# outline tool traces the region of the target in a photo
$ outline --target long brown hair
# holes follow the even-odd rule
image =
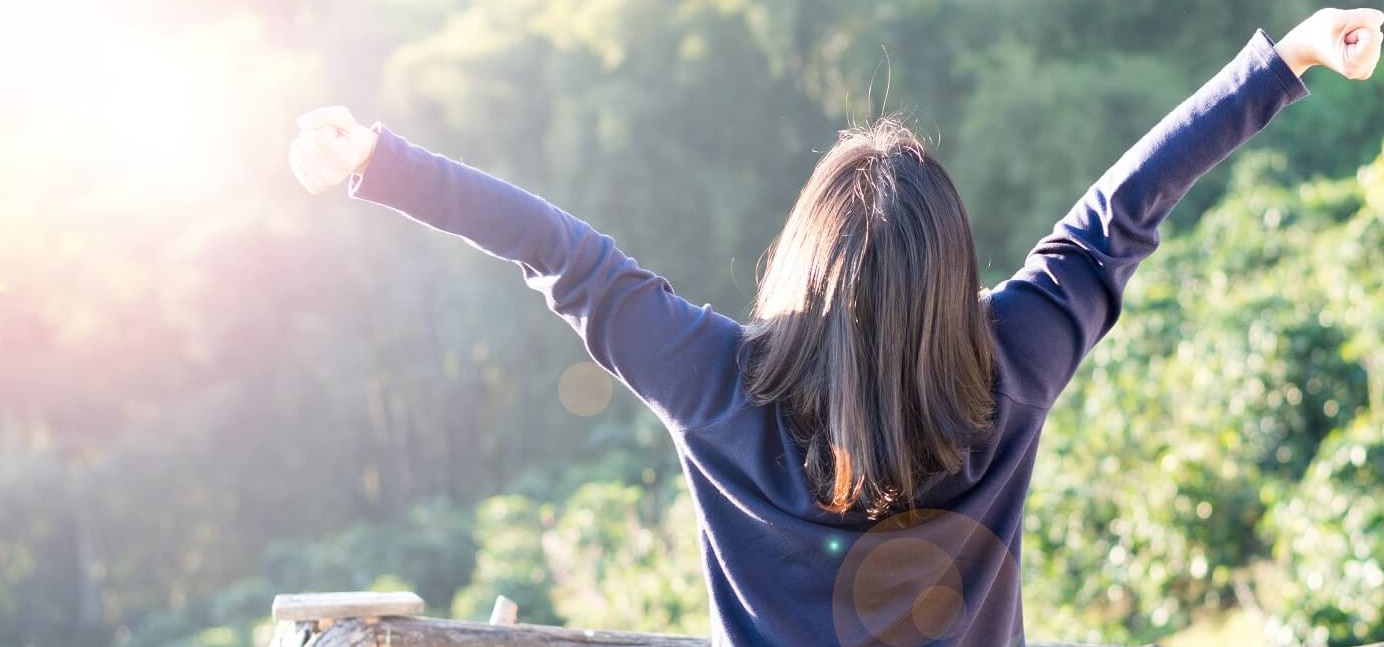
[[[843,131],[838,142],[820,159],[769,254],[744,341],[749,351],[745,371],[747,390],[756,404],[781,403],[789,413],[796,437],[806,451],[806,473],[822,507],[836,513],[862,509],[872,517],[914,507],[919,483],[928,476],[961,469],[967,442],[985,435],[993,416],[994,351],[985,304],[981,296],[975,249],[965,209],[947,172],[916,136],[896,118],[884,118],[867,127]]]

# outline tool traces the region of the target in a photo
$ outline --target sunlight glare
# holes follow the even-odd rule
[[[51,164],[53,174],[69,185],[119,184],[132,191],[156,190],[155,195],[174,198],[212,190],[236,155],[231,116],[227,114],[236,90],[227,80],[236,78],[231,53],[200,48],[195,32],[175,31],[171,25],[121,24],[119,15],[102,15],[102,3],[79,0],[62,2],[24,4],[18,21],[5,30],[12,39],[0,39],[0,55],[25,62],[0,74],[0,80],[19,90],[16,110],[28,125],[18,137],[17,148]]]
[[[89,0],[67,0],[65,1],[20,3],[8,9],[4,21],[0,21],[0,55],[9,63],[0,67],[0,80],[19,83],[22,87],[29,87],[36,81],[48,83],[60,83],[63,74],[81,65],[93,52],[82,44],[95,41],[106,18],[101,14],[102,4]]]
[[[208,163],[230,153],[229,118],[224,109],[228,99],[194,66],[204,62],[192,57],[176,57],[149,47],[137,46],[132,43],[121,52],[118,74],[107,77],[113,82],[100,89],[103,101],[93,113],[93,142],[113,158],[109,160],[113,165],[129,164],[158,174],[170,184],[183,184],[207,179]]]

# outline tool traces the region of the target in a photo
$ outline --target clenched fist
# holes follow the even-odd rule
[[[1371,76],[1380,58],[1382,39],[1380,29],[1384,21],[1384,12],[1373,9],[1340,10],[1336,9],[1321,9],[1288,32],[1278,44],[1279,54],[1299,77],[1307,69],[1315,65],[1322,65],[1350,79],[1364,80]]]
[[[339,184],[353,174],[363,173],[375,149],[378,134],[358,123],[346,107],[332,106],[317,109],[304,114],[298,120],[300,132],[290,147],[289,163],[297,179],[310,193],[317,194]]]

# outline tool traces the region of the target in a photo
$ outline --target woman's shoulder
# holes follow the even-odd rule
[[[1071,378],[1080,362],[1077,334],[1066,310],[1053,301],[1052,295],[1027,282],[1009,280],[987,292],[992,333],[995,344],[996,392],[1023,405],[1048,409]]]

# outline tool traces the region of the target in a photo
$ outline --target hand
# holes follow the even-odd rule
[[[311,194],[317,194],[339,184],[352,174],[363,174],[373,154],[379,135],[358,123],[346,108],[338,106],[315,109],[298,118],[299,135],[292,143],[289,155],[290,167],[298,180]]]
[[[1381,44],[1384,40],[1379,30],[1384,21],[1384,12],[1373,9],[1340,10],[1336,9],[1321,9],[1292,29],[1276,44],[1279,54],[1298,76],[1314,65],[1321,65],[1333,70],[1350,79],[1363,80],[1371,76],[1380,58]]]

